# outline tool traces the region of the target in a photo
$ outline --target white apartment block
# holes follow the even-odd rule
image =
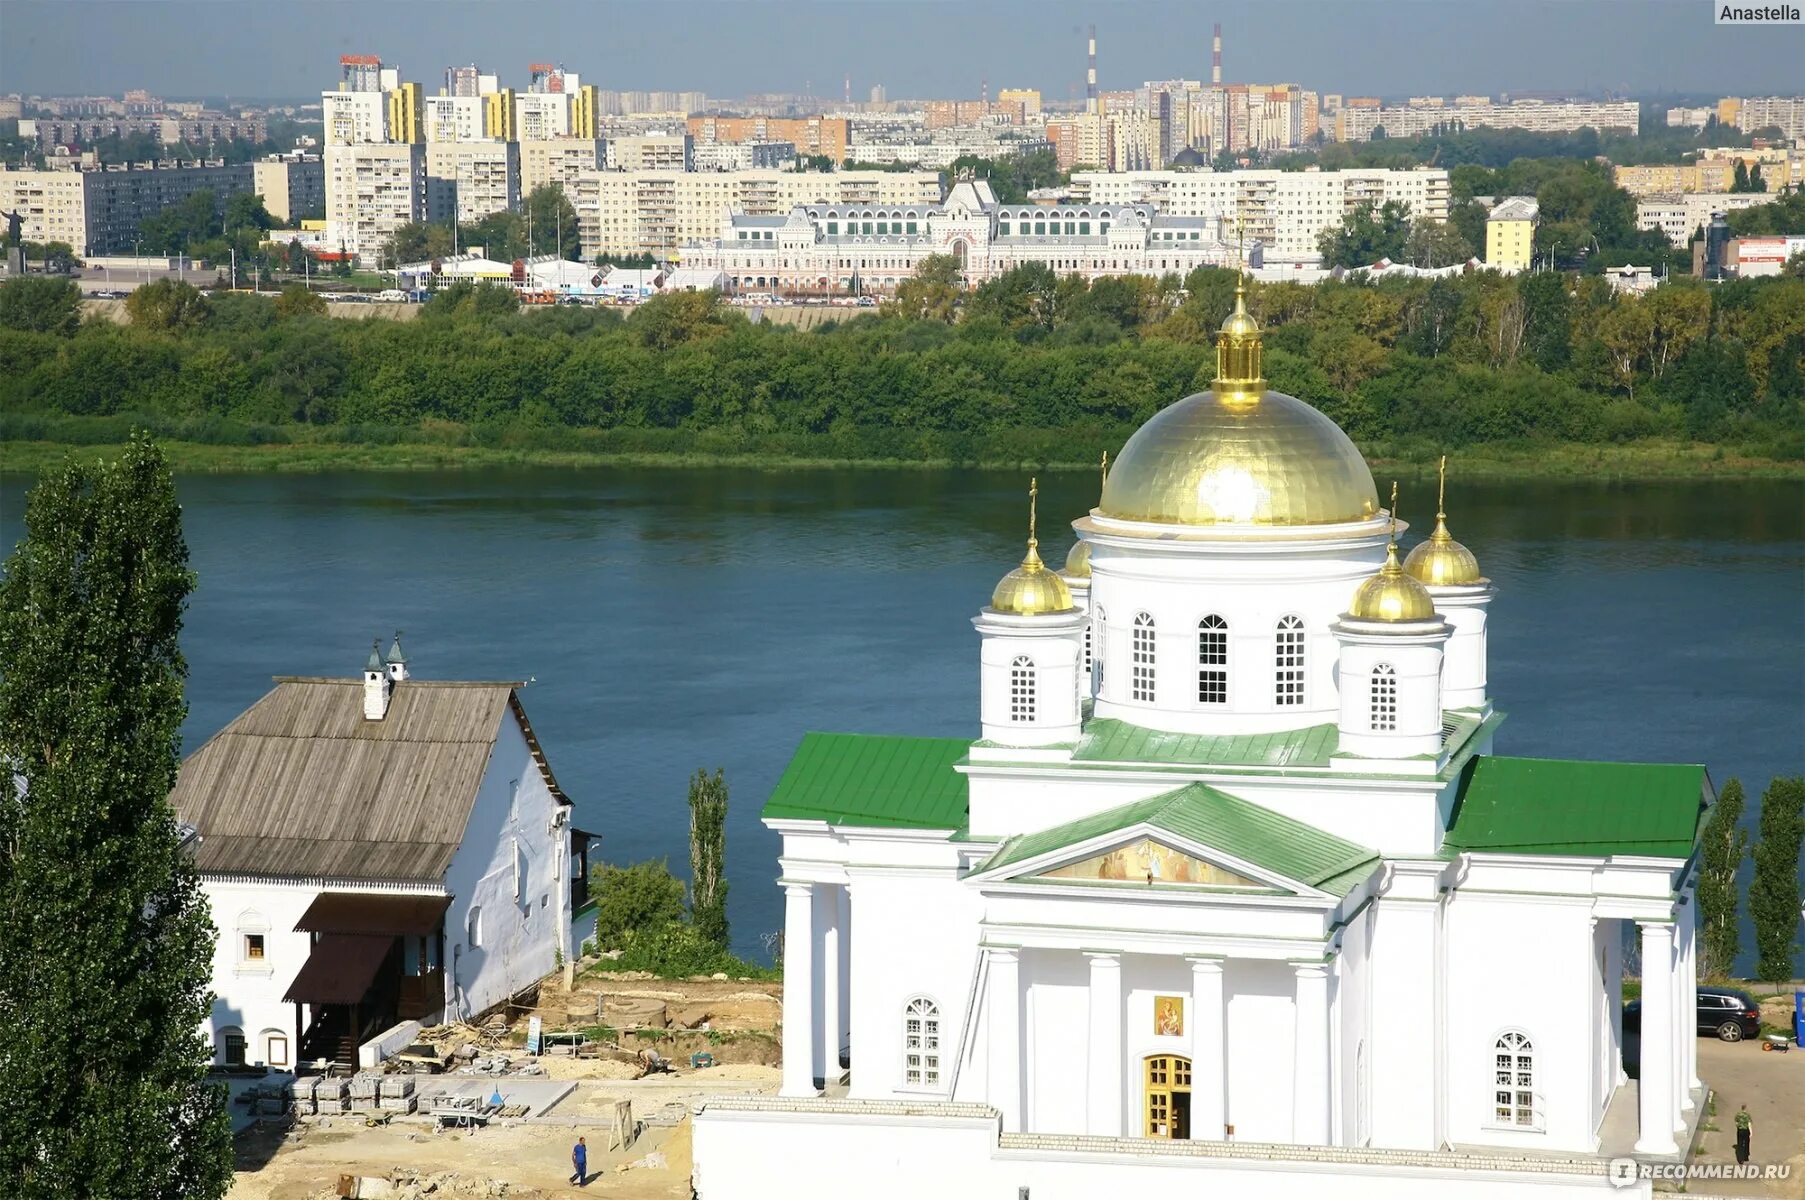
[[[582,173],[595,171],[603,166],[603,144],[597,139],[559,138],[519,143],[520,194],[525,197],[541,186],[549,184],[568,186]]]
[[[496,212],[510,211],[517,207],[521,197],[521,145],[517,142],[491,142],[429,143],[425,149],[428,220],[450,220],[454,215],[458,222],[472,222]]]
[[[88,177],[92,172],[68,170],[20,170],[0,166],[0,210],[18,214],[22,222],[21,238],[34,242],[63,242],[73,247],[78,255],[93,252],[89,226]]]
[[[1230,264],[1236,252],[1221,236],[1221,222],[1212,218],[1168,216],[1149,204],[1001,205],[986,180],[957,182],[943,204],[806,204],[773,216],[729,215],[715,238],[683,247],[684,266],[722,272],[730,291],[799,294],[891,294],[932,255],[950,256],[960,264],[964,285],[973,287],[1018,266],[1039,262],[1058,273],[1095,278],[1112,275],[1184,275],[1199,266]]]
[[[1403,203],[1412,217],[1446,221],[1450,210],[1449,172],[1435,167],[1408,170],[1361,169],[1332,172],[1263,170],[1197,171],[1078,172],[1072,178],[1073,197],[1097,204],[1149,203],[1170,216],[1222,218],[1231,229],[1237,217],[1246,221],[1246,240],[1264,245],[1267,261],[1313,261],[1318,257],[1317,239],[1323,231],[1340,225],[1346,214],[1363,204]]]
[[[567,137],[571,133],[570,114],[570,96],[565,93],[541,93],[527,92],[516,94],[514,99],[516,136],[522,141],[538,140]]]
[[[422,101],[422,133],[427,143],[476,141],[485,139],[484,103],[482,97],[477,95],[424,97]]]
[[[374,261],[386,253],[391,238],[402,225],[426,219],[426,146],[418,144],[381,144],[328,145],[326,155],[327,244],[358,256],[359,260]]]
[[[375,91],[331,91],[322,93],[324,140],[327,146],[380,143],[387,139],[387,98],[384,93]]]
[[[1709,223],[1713,213],[1733,211],[1772,202],[1774,197],[1765,193],[1689,193],[1645,197],[1637,201],[1637,228],[1643,230],[1661,230],[1675,246],[1686,246],[1696,230]]]
[[[1452,106],[1423,104],[1400,107],[1349,104],[1337,116],[1336,139],[1343,141],[1370,141],[1375,129],[1383,128],[1387,137],[1408,137],[1431,133],[1438,127],[1457,122],[1465,128],[1516,128],[1535,132],[1564,133],[1587,127],[1600,131],[1638,132],[1640,104],[1634,101],[1612,102],[1559,102],[1521,101],[1509,104],[1479,104]]]
[[[1670,128],[1682,127],[1701,128],[1707,124],[1714,114],[1714,108],[1708,107],[1675,107],[1667,109],[1665,117],[1666,126]]]
[[[783,168],[796,158],[796,148],[792,142],[705,142],[693,145],[691,153],[691,168],[697,171],[734,171]],[[878,161],[882,162],[897,161],[886,159],[874,160],[855,155],[865,162]]]
[[[132,248],[143,219],[202,190],[211,190],[221,206],[229,194],[253,190],[253,170],[250,164],[225,165],[216,161],[143,167],[16,169],[0,168],[0,211],[20,214],[23,241],[67,243],[78,256],[124,253]]]
[[[938,204],[942,194],[939,173],[871,171],[803,172],[764,170],[730,172],[604,171],[584,172],[565,187],[578,216],[584,257],[649,253],[667,259],[685,244],[719,237],[723,220],[733,213],[782,217],[798,206],[811,203],[909,205]]]
[[[1739,130],[1750,132],[1773,126],[1778,126],[1787,139],[1805,138],[1805,97],[1745,97],[1737,102],[1736,125]]]
[[[630,171],[687,171],[693,169],[693,139],[686,133],[649,133],[608,138],[606,144],[606,167],[611,170]]]

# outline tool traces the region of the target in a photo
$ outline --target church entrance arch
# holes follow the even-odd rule
[[[1148,1137],[1184,1140],[1190,1138],[1191,1084],[1191,1062],[1187,1058],[1171,1055],[1148,1056],[1144,1061],[1144,1133]]]

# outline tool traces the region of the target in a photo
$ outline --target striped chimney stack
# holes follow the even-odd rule
[[[1100,112],[1097,85],[1096,52],[1096,34],[1094,25],[1089,25],[1088,30],[1087,101],[1089,112]]]
[[[1220,86],[1222,82],[1221,60],[1222,42],[1221,27],[1219,22],[1213,25],[1211,69],[1211,85]]]

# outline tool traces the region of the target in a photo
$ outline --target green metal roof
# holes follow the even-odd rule
[[[1091,720],[1073,756],[1075,761],[1148,762],[1182,765],[1225,765],[1279,767],[1303,766],[1326,767],[1337,746],[1337,729],[1333,723],[1296,730],[1257,734],[1217,735],[1183,734],[1146,729],[1111,717]]]
[[[819,820],[834,824],[934,829],[960,829],[967,820],[967,780],[952,768],[966,755],[971,742],[963,739],[888,736],[813,732],[806,734],[763,809],[762,818]]]
[[[1379,858],[1377,852],[1199,782],[1163,794],[1111,809],[1041,831],[1008,839],[979,870],[986,873],[1114,832],[1144,824],[1263,868],[1271,873],[1339,895],[1345,895]]]
[[[1707,784],[1704,766],[1685,764],[1636,764],[1480,756],[1464,772],[1443,849],[1502,853],[1587,856],[1632,855],[1685,859],[1691,855],[1704,806]]]

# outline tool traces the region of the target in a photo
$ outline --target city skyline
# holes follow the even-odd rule
[[[0,90],[34,94],[113,94],[136,87],[167,95],[303,101],[316,94],[340,53],[374,53],[435,88],[445,66],[473,62],[523,84],[528,61],[558,60],[607,88],[702,90],[715,97],[777,92],[840,98],[849,75],[855,102],[880,84],[891,98],[978,95],[982,88],[1037,87],[1053,102],[1083,96],[1085,26],[1097,25],[1100,87],[1117,90],[1162,77],[1208,78],[1211,23],[1223,24],[1225,82],[1293,81],[1323,92],[1385,96],[1552,91],[1576,93],[1762,93],[1795,90],[1802,33],[1795,27],[1717,27],[1707,2],[1680,0],[1644,5],[1537,0],[1482,7],[1403,0],[1293,4],[1281,10],[1237,0],[1209,6],[1160,2],[1005,2],[966,6],[920,0],[861,0],[854,2],[716,0],[687,7],[684,29],[711,31],[680,45],[667,7],[649,3],[586,5],[557,0],[507,7],[469,0],[434,5],[429,23],[416,3],[258,5],[253,21],[220,22],[221,5],[193,0],[15,0],[7,5],[8,36],[0,46]],[[899,63],[892,51],[901,42],[933,50]],[[1681,47],[1713,50],[1691,55],[1683,78],[1673,68]]]

